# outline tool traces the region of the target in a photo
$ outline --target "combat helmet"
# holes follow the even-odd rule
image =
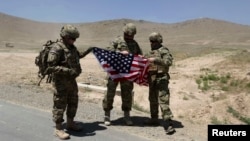
[[[160,33],[154,32],[149,35],[149,40],[152,42],[157,42],[162,43],[163,39],[162,40],[162,35]]]
[[[131,36],[136,34],[136,26],[132,23],[127,23],[123,28],[123,32],[126,34]]]
[[[68,36],[72,38],[77,38],[81,35],[80,34],[77,28],[72,25],[68,24],[64,26],[61,28],[60,36],[63,37]]]

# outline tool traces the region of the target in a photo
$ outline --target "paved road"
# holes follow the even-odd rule
[[[0,140],[5,141],[55,141],[60,140],[53,135],[54,128],[54,124],[51,119],[51,113],[37,109],[22,106],[0,100]],[[81,132],[70,132],[72,141],[129,141],[146,141],[148,140],[139,137],[124,133],[115,130],[109,129],[97,122],[92,123],[80,123],[85,129]]]

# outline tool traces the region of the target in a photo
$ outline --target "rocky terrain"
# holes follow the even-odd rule
[[[171,78],[170,83],[170,90],[171,94],[170,105],[175,117],[174,119],[177,132],[170,136],[165,134],[163,127],[164,123],[160,126],[156,127],[150,127],[144,126],[142,122],[149,117],[148,87],[135,85],[134,94],[134,108],[131,114],[136,125],[130,127],[124,126],[121,119],[122,115],[120,108],[121,101],[119,94],[115,98],[114,109],[112,113],[113,126],[108,127],[144,137],[151,140],[202,141],[207,140],[207,124],[249,124],[250,110],[250,94],[249,86],[250,72],[250,60],[248,57],[250,53],[249,47],[250,43],[250,27],[207,18],[173,24],[166,24],[143,21],[134,21],[138,26],[138,41],[143,47],[144,51],[147,51],[149,47],[147,40],[147,36],[151,31],[156,30],[161,31],[165,38],[164,43],[172,52],[175,59],[170,71]],[[57,38],[61,24],[43,23],[22,19],[2,14],[0,14],[0,29],[2,32],[0,34],[0,98],[10,102],[35,108],[51,112],[52,102],[52,92],[51,85],[42,81],[41,86],[36,85],[38,81],[37,74],[37,68],[34,63],[34,59],[38,52],[42,43],[48,39],[53,38]],[[124,19],[92,23],[82,23],[78,24],[82,37],[75,42],[81,50],[88,46],[107,46],[109,41],[114,37],[121,32],[120,28],[121,24],[130,20]],[[97,121],[102,127],[103,114],[101,103],[104,92],[82,87],[80,87],[79,97],[80,96],[79,110],[76,117],[79,121],[92,123]],[[81,60],[83,72],[77,80],[80,83],[88,83],[99,86],[105,87],[105,79],[106,74],[101,68],[93,54],[90,54]],[[212,72],[213,72],[213,76],[230,75],[227,85],[220,87],[221,83],[215,83],[209,82],[208,87],[198,85],[203,83],[198,80]],[[238,117],[243,117],[248,120],[248,123],[243,121],[238,118],[232,113],[239,113]],[[227,109],[232,109],[236,112],[231,112]],[[236,83],[238,85],[232,85],[232,81]],[[12,44],[6,47],[6,43]],[[31,25],[35,28],[30,29]],[[221,76],[219,80],[223,80]]]

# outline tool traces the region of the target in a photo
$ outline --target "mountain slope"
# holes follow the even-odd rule
[[[96,22],[88,23],[74,23],[78,28],[81,34],[81,35],[77,43],[81,46],[88,46],[92,45],[107,46],[109,41],[113,39],[116,36],[122,34],[122,26],[128,22],[132,22],[136,24],[138,32],[137,33],[136,38],[140,44],[144,47],[148,46],[148,36],[151,32],[156,31],[162,33],[165,43],[175,46],[182,45],[209,45],[207,44],[216,45],[250,45],[250,26],[242,25],[220,20],[213,19],[207,18],[201,18],[172,24],[162,23],[158,23],[140,20],[121,19]],[[40,22],[29,20],[0,13],[0,41],[3,42],[18,42],[16,43],[24,42],[32,45],[36,44],[40,44],[49,39],[54,39],[59,38],[59,32],[61,27],[64,23],[50,23]]]

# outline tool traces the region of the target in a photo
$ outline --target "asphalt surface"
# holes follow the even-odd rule
[[[61,140],[53,135],[54,131],[54,124],[51,118],[51,113],[37,109],[14,104],[0,99],[0,140],[5,141],[54,141]],[[147,139],[142,138],[126,133],[116,130],[107,128],[100,123],[96,122],[91,122],[87,123],[77,122],[82,125],[84,129],[82,132],[67,132],[71,135],[69,140],[76,141],[129,141],[147,141]]]

